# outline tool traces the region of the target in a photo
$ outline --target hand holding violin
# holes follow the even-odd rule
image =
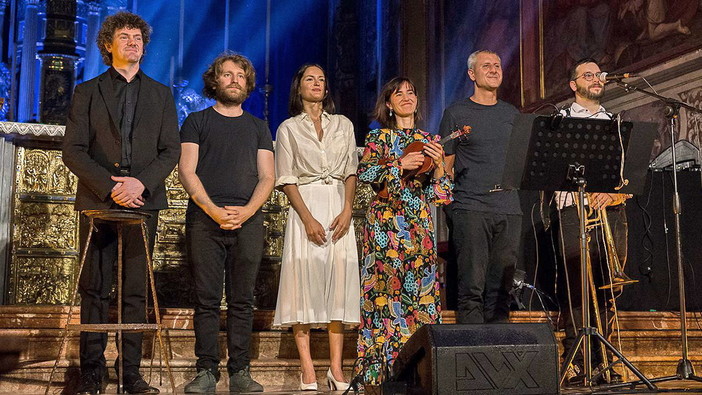
[[[445,171],[444,164],[445,155],[444,150],[442,145],[436,142],[431,142],[426,144],[423,150],[424,154],[432,160],[433,174],[433,179],[439,179],[445,175]]]
[[[444,153],[443,146],[436,142],[430,142],[426,143],[423,149],[423,153],[431,158],[433,162],[435,167],[440,167],[444,159]]]
[[[424,162],[424,157],[425,157],[424,153],[420,151],[415,151],[417,152],[412,152],[408,153],[402,157],[401,157],[400,161],[401,167],[403,171],[409,171],[418,169]]]
[[[411,143],[404,149],[403,154],[400,158],[400,164],[403,179],[410,179],[420,175],[424,175],[433,170],[433,178],[438,179],[444,176],[445,172],[444,167],[444,155],[443,145],[453,139],[468,135],[471,131],[471,127],[466,125],[436,142],[425,142],[418,140]],[[386,183],[381,187],[376,189],[379,197],[386,200],[389,196]]]

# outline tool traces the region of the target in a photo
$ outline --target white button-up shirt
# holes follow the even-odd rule
[[[320,180],[329,184],[336,180],[344,181],[348,176],[357,174],[358,158],[353,125],[349,119],[342,115],[323,112],[321,118],[321,125],[323,132],[322,141],[319,140],[312,121],[308,114],[304,112],[294,117],[289,118],[282,123],[277,130],[275,154],[276,170],[276,187],[288,184],[304,185]]]
[[[599,109],[593,113],[581,105],[573,101],[569,109],[564,109],[560,110],[560,113],[567,117],[578,118],[602,119],[607,120],[612,119],[612,114],[607,112],[604,107],[600,105]],[[559,210],[565,207],[575,204],[575,192],[560,191],[555,192],[556,205]],[[586,197],[585,204],[588,204]]]

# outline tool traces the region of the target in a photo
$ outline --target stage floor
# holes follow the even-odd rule
[[[61,330],[67,318],[67,308],[59,306],[0,306],[0,348],[7,347],[12,339],[19,341],[14,369],[0,375],[0,393],[27,394],[43,394],[58,352]],[[679,312],[620,312],[621,339],[614,344],[642,373],[651,378],[674,373],[680,356]],[[300,365],[291,332],[271,329],[272,311],[256,311],[252,340],[252,376],[264,386],[269,394],[304,394],[316,393],[298,391]],[[169,351],[176,389],[181,394],[185,384],[191,380],[195,373],[194,334],[192,327],[192,309],[164,309],[163,319],[165,338]],[[78,334],[72,334],[65,352],[59,360],[59,365],[50,393],[57,394],[66,389],[74,388],[78,378]],[[341,394],[341,391],[329,392],[324,376],[329,365],[327,339],[324,332],[312,332],[313,355],[321,394]],[[688,313],[689,356],[694,367],[702,374],[702,320],[697,313]],[[142,365],[145,377],[151,366],[155,376],[151,383],[160,388],[163,394],[172,393],[165,371],[161,384],[158,379],[159,363],[155,345],[149,338],[144,347],[145,353]],[[659,383],[659,393],[702,393],[702,383],[689,381]],[[355,356],[356,332],[350,328],[345,335],[344,364],[346,377],[350,378]],[[538,312],[512,312],[511,321],[516,323],[557,321],[557,317]],[[562,394],[613,393],[647,393],[645,387],[641,386],[634,390],[623,389],[604,393],[603,389],[564,388]],[[106,356],[111,364],[117,354],[113,341],[109,341]],[[106,393],[116,394],[114,371],[110,370],[111,380]],[[219,383],[219,394],[227,394],[228,384],[226,378]],[[444,323],[455,323],[453,312],[445,311]],[[222,356],[225,351],[226,342],[223,331],[220,335]],[[634,375],[620,366],[616,369],[627,378]],[[557,331],[555,335],[559,345],[563,332]],[[77,317],[73,317],[73,323],[77,322]]]
[[[679,381],[663,383],[658,383],[659,391],[647,391],[644,386],[633,390],[627,389],[606,391],[595,387],[591,389],[577,388],[563,388],[561,394],[565,395],[586,394],[637,394],[650,393],[681,394],[688,394],[695,393],[702,394],[702,383],[687,381]],[[343,391],[330,391],[322,389],[320,384],[320,390],[315,392],[311,391],[300,391],[292,388],[288,389],[279,388],[266,391],[262,394],[276,395],[291,394],[305,395],[314,394],[335,394],[333,395],[343,394]],[[224,391],[219,391],[215,393],[219,395],[236,394],[240,393]],[[28,395],[44,395],[43,391],[38,393],[21,393]],[[102,394],[117,394],[117,392],[111,391],[107,391]],[[173,394],[169,391],[162,391],[161,394]],[[178,393],[182,393],[182,388],[180,388]]]
[[[606,390],[602,388],[596,387],[589,389],[578,387],[567,387],[561,389],[561,394],[565,395],[586,394],[637,394],[650,393],[681,394],[697,393],[702,394],[702,382],[697,382],[688,380],[682,381],[674,381],[658,383],[658,391],[648,391],[645,386],[640,386],[635,389]],[[328,391],[326,384],[319,383],[320,390],[315,392],[313,391],[300,391],[293,387],[286,388],[285,386],[269,386],[266,391],[261,394],[279,394],[335,394],[333,395],[343,394],[343,391]],[[44,395],[44,392],[19,392],[20,393],[30,395]],[[227,394],[239,394],[234,392],[222,391],[217,391],[216,394],[224,395]],[[173,392],[162,389],[161,394],[172,394]],[[117,394],[117,392],[108,390],[102,394]],[[177,393],[182,393],[182,388],[177,388]],[[0,392],[0,394],[9,394],[10,392]]]
[[[565,395],[574,394],[632,394],[655,393],[678,394],[702,393],[702,383],[688,380],[683,381],[674,381],[655,384],[659,389],[656,391],[650,391],[644,386],[640,386],[635,389],[604,390],[595,387],[591,390],[582,388],[573,387],[563,388],[561,393]]]

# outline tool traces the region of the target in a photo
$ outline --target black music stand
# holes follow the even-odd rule
[[[651,382],[662,382],[678,380],[690,380],[702,383],[702,376],[696,375],[692,363],[689,358],[687,326],[686,320],[687,316],[685,280],[683,261],[681,235],[681,219],[682,211],[680,200],[677,176],[678,171],[677,148],[679,134],[679,120],[680,110],[683,109],[694,114],[702,114],[702,110],[675,99],[662,96],[656,93],[645,90],[618,80],[617,84],[628,92],[639,92],[654,98],[665,104],[664,113],[669,122],[669,131],[671,139],[671,155],[673,187],[673,209],[675,229],[676,256],[678,275],[678,290],[680,314],[680,321],[682,354],[677,366],[675,374],[651,379]]]
[[[643,190],[652,144],[657,133],[656,124],[624,122],[584,118],[567,118],[559,114],[552,116],[541,116],[529,114],[520,114],[515,117],[501,188],[545,191],[578,191],[579,206],[581,282],[582,324],[575,345],[570,349],[562,367],[561,383],[565,377],[566,369],[582,344],[585,369],[585,384],[592,387],[591,342],[594,336],[601,345],[610,351],[652,391],[657,389],[643,374],[594,327],[590,326],[588,274],[588,260],[589,254],[584,212],[585,192],[618,193],[638,194]],[[621,174],[621,162],[622,150],[624,154],[623,182]],[[636,126],[636,135],[632,138],[633,126]]]

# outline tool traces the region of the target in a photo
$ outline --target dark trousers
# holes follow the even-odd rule
[[[564,356],[573,347],[578,329],[582,327],[581,273],[579,227],[579,217],[575,206],[571,206],[557,212],[553,222],[553,231],[557,233],[554,238],[557,242],[558,277],[557,288],[558,299],[565,316]],[[595,227],[588,232],[590,240],[588,245],[594,284],[596,288],[609,283],[609,266],[601,227]],[[624,206],[620,205],[606,210],[609,223],[618,257],[621,262],[625,261],[627,253],[627,220]],[[601,290],[597,289],[597,299],[602,327],[602,334],[607,338],[612,328],[607,324],[612,318],[609,301],[612,295],[610,290]],[[603,363],[599,343],[592,346],[592,356],[595,363]],[[595,315],[592,306],[592,295],[590,295],[590,320],[591,326],[595,327]],[[582,353],[578,353],[574,361],[578,364],[582,362]]]
[[[263,224],[263,215],[260,211],[255,214],[237,230],[222,230],[216,222],[200,209],[190,209],[186,216],[186,240],[194,282],[195,302],[194,328],[196,337],[195,348],[198,370],[207,369],[216,372],[220,360],[218,341],[220,322],[220,307],[224,282],[227,307],[227,345],[229,357],[227,367],[230,375],[250,364],[249,351],[253,320],[254,289],[258,271],[263,254],[265,231]]]
[[[118,238],[116,225],[96,220],[87,257],[79,282],[79,290],[81,297],[81,323],[90,324],[107,323],[110,298],[117,260]],[[141,227],[137,225],[123,226],[123,256],[122,301],[122,323],[146,323],[145,300],[147,279],[146,270],[146,255]],[[82,372],[106,368],[104,353],[107,343],[107,333],[80,332],[80,363]],[[123,333],[123,359],[125,375],[137,374],[142,356],[142,332]],[[152,215],[146,222],[149,250],[153,251],[154,240],[158,219],[158,210],[145,211]],[[83,251],[89,230],[90,220],[81,214],[79,225],[81,252]]]
[[[490,213],[458,209],[452,209],[450,215],[449,224],[452,234],[453,245],[457,258],[458,285],[457,308],[457,321],[461,324],[497,322],[506,322],[509,318],[510,292],[517,261],[517,252],[521,230],[521,216]]]

